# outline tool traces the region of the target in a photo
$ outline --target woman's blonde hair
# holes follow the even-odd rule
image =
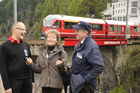
[[[47,39],[49,33],[55,33],[57,37],[57,44],[60,44],[61,37],[59,31],[54,29],[49,29],[49,30],[45,32],[45,38]]]

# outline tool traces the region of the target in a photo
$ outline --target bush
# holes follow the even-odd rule
[[[129,92],[126,86],[125,85],[121,85],[117,87],[110,91],[109,93],[129,93]]]

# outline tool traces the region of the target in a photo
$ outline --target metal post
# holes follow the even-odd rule
[[[14,23],[17,22],[17,0],[14,0]]]
[[[125,38],[128,39],[129,38],[128,35],[128,30],[127,32],[128,28],[127,30],[128,26],[128,12],[129,4],[129,0],[127,0],[127,5],[126,18],[126,29]]]

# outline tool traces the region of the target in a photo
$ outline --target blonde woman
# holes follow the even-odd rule
[[[45,46],[44,44],[39,50],[39,54],[37,59],[36,64],[33,63],[31,58],[27,58],[27,64],[29,64],[29,65],[34,72],[39,73],[40,73],[40,87],[42,87],[42,92],[45,93],[61,93],[61,91],[63,87],[62,79],[61,75],[59,71],[59,67],[60,68],[64,70],[66,70],[67,55],[62,46],[61,44],[60,46],[60,35],[58,31],[56,30],[50,29],[52,30],[47,31],[46,36]]]

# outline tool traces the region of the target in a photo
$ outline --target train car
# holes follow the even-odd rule
[[[106,37],[107,38],[119,38],[117,39],[121,38],[125,38],[126,34],[126,22],[121,21],[109,20],[105,20],[107,25],[106,30],[106,34],[107,32]],[[133,29],[132,29],[134,25],[132,22],[128,22],[128,30],[127,28],[128,35],[130,35],[130,31],[131,33]]]
[[[84,21],[89,23],[90,25],[91,23],[92,29],[91,34],[93,37],[94,38],[105,38],[105,34],[106,34],[105,32],[106,28],[106,24],[104,20],[100,19],[87,18],[81,17],[70,16],[62,15],[49,15],[43,19],[43,26],[42,30],[44,34],[48,29],[56,29],[60,32],[61,36],[62,37],[67,38],[65,37],[72,38],[70,37],[75,37],[75,29],[72,28],[72,26],[77,24],[80,21]]]
[[[43,34],[50,29],[57,29],[59,31],[61,36],[64,43],[64,46],[73,46],[78,42],[75,38],[75,29],[72,28],[72,26],[77,24],[80,21],[84,21],[90,24],[91,24],[92,29],[91,34],[93,38],[97,43],[99,45],[123,45],[127,44],[126,33],[126,22],[120,21],[111,20],[107,20],[91,18],[79,17],[63,15],[57,15],[53,14],[55,15],[50,15],[46,16],[43,20],[43,26],[42,30]],[[130,36],[129,40],[130,39],[140,39],[140,25],[134,25],[134,23],[130,22],[128,22],[127,32],[127,36]]]
[[[130,33],[130,39],[140,39],[140,25],[133,25],[132,29]]]

